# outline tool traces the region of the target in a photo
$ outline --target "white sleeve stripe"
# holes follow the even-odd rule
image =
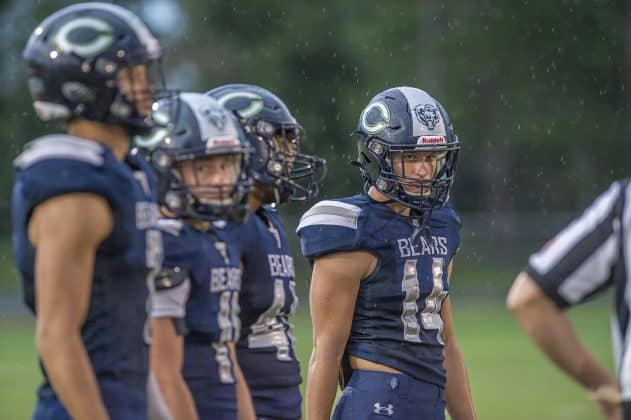
[[[594,291],[604,284],[610,277],[611,270],[618,259],[619,242],[618,239],[619,232],[615,229],[614,232],[570,275],[562,282],[558,289],[558,294],[571,304],[579,303],[590,293]]]
[[[184,226],[182,221],[178,219],[174,219],[160,218],[157,222],[158,228],[174,236],[179,236]]]
[[[591,233],[595,227],[608,217],[611,213],[619,195],[620,185],[615,183],[603,194],[577,219],[576,219],[556,236],[551,244],[546,248],[532,255],[529,261],[530,266],[540,274],[545,274],[557,265],[573,248],[583,238]]]
[[[85,139],[74,138],[69,136],[60,135],[58,136],[47,136],[27,144],[24,150],[14,161],[14,165],[19,168],[24,168],[30,166],[39,161],[47,159],[62,158],[87,162],[97,166],[101,166],[104,160],[102,147],[95,142]]]
[[[357,206],[343,202],[339,201],[329,200],[324,200],[319,202],[310,209],[306,214],[312,212],[316,212],[319,208],[327,206],[336,207],[347,210],[358,215],[361,213],[361,208]]]
[[[320,214],[307,217],[303,217],[296,231],[298,231],[309,226],[320,225],[329,225],[345,227],[357,230],[357,217],[353,218],[343,216],[335,215]]]
[[[315,225],[334,225],[348,227],[353,229],[357,229],[357,221],[361,212],[361,208],[352,204],[331,200],[324,200],[315,205],[302,216],[296,231],[300,231],[304,227]]]

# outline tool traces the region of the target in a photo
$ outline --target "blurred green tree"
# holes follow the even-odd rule
[[[356,154],[352,134],[361,109],[374,94],[388,87],[406,84],[424,88],[441,100],[450,113],[462,143],[462,157],[453,197],[457,209],[467,212],[566,210],[584,204],[612,179],[626,174],[631,130],[630,92],[631,80],[631,7],[628,2],[564,0],[552,3],[544,0],[459,2],[431,0],[366,3],[360,0],[307,2],[256,1],[140,0],[120,3],[139,13],[155,27],[166,47],[165,69],[170,83],[187,90],[203,91],[225,82],[257,83],[279,93],[298,117],[309,133],[303,149],[327,157],[330,172],[324,190],[326,196],[346,195],[362,189],[358,172],[347,164]],[[0,166],[0,196],[9,197],[12,178],[10,160],[27,140],[56,127],[35,122],[21,63],[20,51],[37,22],[55,9],[73,2],[21,0],[3,4],[0,18],[2,37],[0,112],[4,137],[0,150],[6,164]],[[8,198],[0,205],[4,221],[8,220]],[[289,212],[300,212],[305,206],[293,206]]]

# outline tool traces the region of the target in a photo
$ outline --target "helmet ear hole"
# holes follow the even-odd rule
[[[393,183],[385,180],[381,178],[380,178],[376,181],[375,185],[380,192],[388,193],[392,192],[393,188]]]
[[[384,156],[386,152],[386,148],[380,143],[375,141],[371,141],[368,146],[369,150],[378,155],[383,157]]]
[[[277,177],[282,175],[283,173],[283,167],[282,163],[276,160],[270,160],[268,163],[267,168],[270,173]]]

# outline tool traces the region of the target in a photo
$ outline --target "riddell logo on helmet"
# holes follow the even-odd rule
[[[233,137],[219,137],[215,138],[212,138],[207,141],[207,145],[206,149],[209,150],[215,148],[221,148],[235,146],[239,146],[239,140]]]
[[[418,145],[428,145],[441,144],[445,144],[446,142],[445,137],[443,136],[420,136],[417,142]]]

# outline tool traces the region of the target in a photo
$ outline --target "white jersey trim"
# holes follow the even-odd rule
[[[358,219],[361,212],[361,208],[352,204],[331,200],[324,200],[315,205],[302,216],[299,224],[296,230],[297,232],[306,227],[317,225],[332,225],[350,228],[356,230],[358,227]]]
[[[174,236],[179,236],[184,226],[184,222],[178,219],[160,218],[157,222],[157,227],[161,230],[170,234]]]
[[[21,169],[26,168],[40,161],[50,159],[67,159],[81,161],[89,163],[95,166],[102,166],[104,161],[103,153],[104,149],[100,144],[90,140],[60,134],[45,136],[30,142],[25,146],[24,150],[14,161],[14,166]]]

